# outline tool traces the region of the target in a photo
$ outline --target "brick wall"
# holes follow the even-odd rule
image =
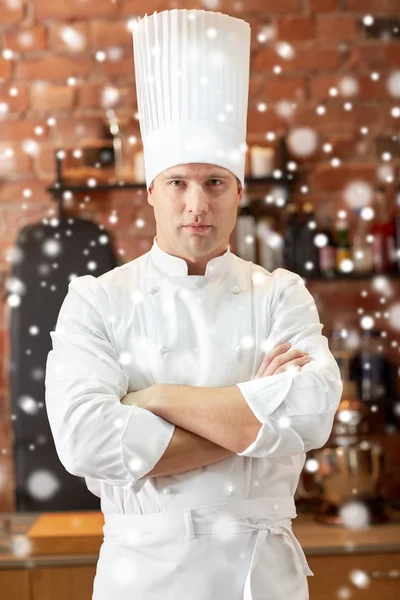
[[[203,0],[166,2],[159,0],[70,0],[63,2],[44,0],[0,0],[0,268],[0,285],[10,271],[9,252],[22,226],[55,213],[55,206],[45,188],[54,178],[54,149],[59,146],[77,148],[83,139],[99,139],[104,133],[104,109],[101,90],[112,85],[120,90],[119,109],[129,116],[131,121],[126,130],[129,135],[139,135],[138,123],[135,119],[136,105],[131,33],[127,25],[131,18],[170,8],[203,8],[227,12],[250,21],[252,28],[251,78],[248,123],[248,144],[266,143],[266,133],[286,134],[300,127],[311,128],[317,137],[317,149],[307,157],[290,156],[297,164],[298,179],[293,192],[299,201],[310,199],[325,209],[343,207],[345,185],[357,178],[375,185],[378,181],[378,167],[382,162],[372,142],[377,135],[393,136],[399,133],[400,117],[400,85],[392,95],[385,82],[400,66],[400,38],[370,39],[363,23],[364,16],[400,17],[399,0]],[[106,198],[83,207],[78,196],[69,205],[69,211],[102,222],[113,235],[122,263],[131,260],[149,250],[155,232],[152,211],[143,196],[124,193],[109,194]],[[12,435],[8,399],[8,310],[3,286],[0,303],[0,510],[13,511]],[[119,213],[119,221],[114,224],[108,220],[113,209]],[[138,217],[146,219],[145,230],[134,227]],[[267,103],[267,110],[259,111],[259,103]],[[302,185],[309,186],[307,195],[300,191]],[[331,144],[331,152],[324,151],[325,144]],[[331,164],[332,157],[339,159],[337,166]],[[370,76],[378,72],[379,80]]]

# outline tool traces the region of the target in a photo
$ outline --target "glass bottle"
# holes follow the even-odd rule
[[[386,341],[377,330],[363,330],[360,341],[359,364],[359,391],[361,399],[368,404],[371,411],[371,415],[374,426],[374,431],[382,431],[384,428],[385,410],[384,409],[390,392],[389,387],[389,382],[387,378],[388,368],[387,345]]]
[[[330,216],[325,214],[321,220],[321,228],[318,234],[325,236],[326,242],[323,246],[319,246],[319,269],[322,276],[327,279],[333,279],[336,275],[336,249],[332,233],[332,220]]]
[[[343,269],[343,262],[347,260],[351,259],[351,250],[350,245],[348,239],[348,225],[347,221],[343,219],[339,219],[337,223],[337,234],[336,257],[336,268],[338,273],[342,276],[348,272]]]
[[[395,192],[395,209],[394,222],[396,242],[396,254],[397,270],[400,274],[400,185],[398,185]]]
[[[369,275],[373,273],[374,267],[373,252],[372,245],[367,242],[366,237],[368,234],[369,226],[367,222],[362,218],[361,214],[362,208],[355,210],[357,216],[356,227],[352,242],[352,258],[354,266],[353,272],[358,275]]]
[[[314,241],[316,231],[316,227],[314,205],[312,202],[305,202],[302,207],[302,218],[299,239],[299,248],[298,248],[300,263],[300,270],[299,274],[305,277],[317,277],[320,275],[319,268],[319,253]]]
[[[276,230],[275,220],[271,217],[264,216],[258,219],[256,227],[258,247],[258,264],[267,270],[271,272],[283,265],[283,241],[282,237]]]
[[[299,230],[300,226],[299,217],[299,208],[297,204],[291,202],[286,205],[284,213],[283,236],[284,241],[283,254],[283,264],[286,269],[298,273],[298,268],[297,253],[299,242]]]
[[[375,195],[374,202],[376,219],[371,231],[374,237],[372,247],[373,247],[374,269],[376,273],[384,273],[393,272],[396,267],[396,254],[395,233],[394,222],[391,220],[388,209],[386,195],[382,188],[377,188]]]
[[[244,260],[256,263],[257,259],[256,234],[256,219],[250,207],[250,202],[248,194],[244,191],[242,197],[242,201],[238,209],[238,212],[235,229],[235,247],[237,255]]]

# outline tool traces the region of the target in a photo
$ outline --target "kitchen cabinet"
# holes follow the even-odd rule
[[[91,600],[98,555],[103,538],[103,516],[101,512],[85,512],[81,513],[45,513],[36,515],[6,514],[0,515],[6,525],[0,537],[0,600]],[[372,526],[362,530],[350,530],[342,527],[316,523],[311,515],[299,515],[293,522],[293,530],[304,550],[314,577],[308,577],[311,600],[394,600],[400,598],[400,516],[385,524]],[[31,546],[24,556],[11,553],[11,543],[20,536],[25,536]]]

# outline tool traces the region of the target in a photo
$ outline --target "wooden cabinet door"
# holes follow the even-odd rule
[[[15,569],[0,569],[0,596],[1,600],[30,600],[29,587],[29,573],[27,570]]]
[[[337,600],[342,597],[354,600],[400,600],[400,553],[366,554],[348,554],[348,555],[308,556],[308,563],[315,576],[307,578],[310,592],[310,600]],[[340,591],[343,587],[348,589],[349,594],[344,591],[341,596]]]
[[[91,600],[93,592],[93,585],[96,569],[96,565],[89,565],[85,566],[61,567],[53,567],[37,568],[31,571],[31,576],[32,600]]]

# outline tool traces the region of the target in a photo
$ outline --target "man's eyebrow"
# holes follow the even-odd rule
[[[176,173],[176,174],[167,175],[162,179],[166,180],[173,179],[180,180],[188,178],[187,176],[180,174]],[[213,173],[206,175],[206,178],[210,179],[211,178],[226,178],[228,174],[220,173]]]

